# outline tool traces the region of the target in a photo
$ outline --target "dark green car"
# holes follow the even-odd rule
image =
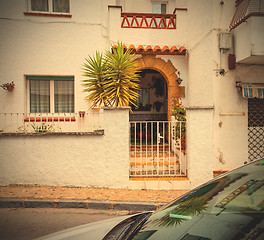
[[[113,239],[154,240],[237,240],[241,239],[246,240],[264,240],[264,159],[255,161],[215,178],[207,183],[200,186],[168,204],[154,213],[150,212],[143,213],[117,220],[117,219],[109,220],[79,227],[74,230],[69,230],[53,235],[49,238],[43,239],[101,239],[108,240]]]

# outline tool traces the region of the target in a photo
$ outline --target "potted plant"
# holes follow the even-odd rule
[[[15,86],[14,82],[13,81],[10,83],[5,83],[0,85],[4,90],[8,90],[9,92],[13,91],[13,90]]]
[[[153,77],[152,80],[154,82],[154,86],[151,88],[155,88],[156,90],[155,89],[155,94],[158,98],[160,95],[160,97],[164,96],[164,81],[160,78]]]
[[[157,102],[154,102],[154,104],[153,108],[156,108],[156,111],[159,112],[161,108],[161,107],[163,104],[163,103],[159,101],[155,101]]]
[[[78,112],[80,117],[84,117],[85,115],[85,111],[82,110]]]
[[[182,150],[186,150],[186,111],[184,107],[181,102],[181,98],[176,98],[175,101],[175,105],[173,110],[172,113],[175,118],[177,122],[175,132],[176,130],[176,136],[179,136],[180,138],[181,148]]]

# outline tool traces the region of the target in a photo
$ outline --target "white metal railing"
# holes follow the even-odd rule
[[[130,147],[131,151],[130,156],[130,178],[145,177],[153,178],[154,177],[174,177],[187,176],[186,159],[186,122],[181,122],[174,120],[170,121],[136,121],[130,122]]]
[[[88,112],[70,113],[0,113],[0,132],[5,133],[36,133],[59,132],[89,132],[98,130],[102,129],[103,125],[102,114],[100,111],[95,111],[93,110]]]

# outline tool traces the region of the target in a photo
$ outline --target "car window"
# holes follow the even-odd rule
[[[146,212],[138,214],[137,214],[124,220],[114,227],[103,239],[104,240],[117,240],[126,239],[126,236],[133,235],[134,231],[135,231],[143,225],[144,223],[152,213],[153,212]]]
[[[264,160],[260,160],[237,169],[219,177],[189,192],[182,197],[168,204],[153,214],[138,231],[135,235],[128,239],[142,240],[149,239],[166,239],[195,240],[215,240],[264,239]]]

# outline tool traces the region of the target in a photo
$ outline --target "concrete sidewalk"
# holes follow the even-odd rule
[[[17,208],[21,207],[28,208],[76,208],[99,209],[106,210],[110,209],[115,210],[140,211],[154,210],[168,202],[185,193],[187,191],[181,190],[141,190],[119,189],[98,188],[78,187],[65,187],[49,186],[27,185],[11,185],[7,186],[0,186],[0,208]]]

